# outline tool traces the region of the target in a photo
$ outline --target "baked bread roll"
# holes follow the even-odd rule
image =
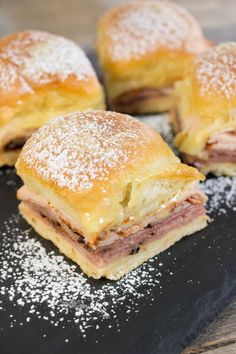
[[[21,200],[20,211],[23,216],[41,236],[52,241],[65,255],[77,263],[86,274],[94,278],[106,277],[110,279],[117,279],[153,256],[168,248],[181,238],[205,227],[207,222],[204,206],[205,196],[197,189],[198,181],[205,177],[195,168],[182,164],[154,129],[129,116],[117,113],[100,111],[74,113],[53,119],[33,134],[24,146],[16,165],[17,172],[25,184],[16,195]]]
[[[38,128],[53,116],[64,114],[77,110],[94,109],[104,109],[104,103],[103,90],[89,61],[78,45],[73,42],[62,37],[43,32],[33,31],[17,33],[0,39],[0,166],[14,164],[22,146],[34,130]]]
[[[191,66],[185,79],[176,84],[176,108],[173,112],[172,117],[177,134],[175,140],[176,145],[183,154],[186,160],[200,169],[206,174],[211,172],[217,175],[236,175],[236,43],[225,43],[217,46],[200,55]]]
[[[210,45],[205,39],[197,22],[186,10],[170,2],[156,1],[137,1],[122,5],[108,12],[99,22],[97,44],[99,61],[104,74],[111,108],[115,110],[128,113],[147,113],[160,112],[169,110],[173,103],[173,85],[175,81],[181,79],[196,53],[204,51]]]

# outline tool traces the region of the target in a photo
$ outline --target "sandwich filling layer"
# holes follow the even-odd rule
[[[200,155],[196,156],[188,154],[184,154],[188,162],[200,168],[206,165],[212,164],[223,163],[236,163],[236,130],[224,130],[226,131],[219,132],[212,135],[208,140],[204,149]],[[172,112],[177,132],[180,132],[182,129],[180,116],[176,110]]]
[[[208,141],[205,148],[199,157],[188,155],[187,156],[188,161],[199,167],[203,166],[207,164],[216,163],[236,163],[236,131],[226,131],[224,132],[218,133],[212,136]]]
[[[34,130],[28,129],[23,132],[19,133],[21,134],[15,135],[9,134],[9,136],[4,137],[4,142],[1,148],[1,149],[3,152],[7,152],[19,150],[23,147],[25,143],[30,137],[33,134]]]
[[[173,87],[169,86],[168,87],[152,88],[143,88],[131,90],[122,94],[116,98],[112,101],[112,107],[114,108],[118,108],[121,110],[127,111],[134,110],[136,106],[138,106],[144,102],[152,99],[156,99],[157,100],[161,98],[166,98],[172,95],[173,91]]]
[[[63,238],[67,238],[72,245],[76,252],[80,253],[92,263],[98,267],[102,267],[124,256],[135,254],[146,244],[157,240],[164,237],[167,233],[190,223],[202,216],[206,218],[204,205],[205,197],[200,191],[196,190],[183,201],[173,204],[165,218],[160,218],[158,212],[146,219],[146,224],[136,225],[137,231],[125,236],[111,229],[110,233],[106,232],[106,237],[105,241],[102,234],[94,247],[89,246],[82,235],[74,229],[70,222],[64,218],[59,217],[61,214],[54,208],[48,207],[36,200],[28,198],[22,201],[31,211],[34,218],[38,218],[48,226],[54,228],[57,233]],[[19,200],[20,199],[21,193],[19,193]]]

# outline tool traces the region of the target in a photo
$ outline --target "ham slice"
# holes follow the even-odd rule
[[[236,132],[229,130],[231,131],[226,131],[214,134],[211,137],[208,141],[208,150],[211,151],[212,149],[217,150],[229,150],[236,151]]]
[[[201,215],[205,215],[204,202],[204,198],[200,198],[201,194],[197,191],[196,198],[194,194],[186,200],[176,206],[169,216],[160,222],[154,221],[141,230],[127,237],[116,239],[113,242],[106,246],[99,246],[95,249],[86,244],[83,237],[78,233],[68,224],[63,222],[53,210],[41,205],[36,201],[26,200],[22,203],[26,203],[31,209],[34,214],[43,221],[55,229],[62,237],[66,237],[73,245],[73,246],[93,263],[99,267],[106,265],[118,258],[138,252],[140,245],[154,241],[163,237],[170,231],[177,229],[193,221]]]
[[[173,87],[169,87],[155,88],[147,88],[135,89],[128,92],[124,93],[119,96],[114,100],[113,99],[112,106],[113,108],[118,107],[121,109],[129,110],[131,108],[135,107],[136,104],[138,104],[143,101],[151,99],[157,99],[170,96],[171,95],[173,91]]]
[[[212,135],[208,140],[205,148],[202,152],[200,156],[195,156],[187,154],[183,154],[184,159],[188,162],[200,168],[201,166],[213,163],[236,163],[236,131],[230,130],[224,130],[226,131],[219,132]],[[181,121],[178,113],[176,109],[172,109],[172,114],[174,121],[175,127],[178,132],[182,130]]]
[[[214,134],[208,141],[207,148],[206,146],[207,154],[207,162],[217,163],[218,162],[225,162],[236,163],[236,132],[234,131],[225,131],[225,132]]]
[[[199,167],[207,164],[216,163],[236,163],[236,131],[223,131],[225,132],[218,133],[211,136],[208,141],[206,147],[200,156],[198,157],[188,155],[187,157],[188,161]]]
[[[161,222],[153,225],[149,225],[141,231],[130,236],[117,241],[112,245],[108,248],[102,249],[103,250],[98,249],[97,253],[103,260],[106,264],[115,259],[125,255],[137,253],[141,244],[148,243],[154,241],[163,237],[170,231],[177,229],[191,222],[201,215],[205,215],[205,210],[203,204],[192,204],[187,202],[183,207]]]

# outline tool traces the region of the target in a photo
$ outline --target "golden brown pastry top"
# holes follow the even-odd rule
[[[148,126],[129,116],[113,112],[99,111],[90,112],[76,112],[63,117],[57,117],[41,128],[31,137],[24,147],[17,164],[26,167],[29,171],[48,183],[53,183],[62,189],[81,194],[90,191],[99,186],[106,188],[124,178],[127,173],[134,173],[141,176],[150,175],[150,169],[155,173],[159,173],[168,166],[168,174],[171,166],[180,164],[178,159],[156,131]],[[197,179],[200,175],[194,170],[190,170]],[[140,169],[143,164],[149,167]]]
[[[128,92],[142,88],[171,88],[176,81],[182,79],[185,71],[197,53],[204,51],[210,45],[205,39],[198,24],[192,16],[184,9],[177,5],[167,1],[154,1],[147,0],[143,1],[135,1],[121,5],[107,13],[101,20],[98,25],[97,47],[99,60],[104,73],[107,90],[111,102],[121,95]]]
[[[29,190],[49,200],[73,219],[83,234],[90,240],[95,239],[104,228],[114,227],[122,223],[129,217],[140,219],[146,213],[158,209],[161,205],[180,192],[181,188],[189,188],[189,183],[204,179],[203,175],[194,168],[181,164],[179,160],[154,129],[127,115],[106,111],[75,112],[63,117],[55,118],[39,129],[25,144],[16,165],[18,173]]]
[[[77,90],[82,86],[88,85],[86,90],[90,90],[94,85],[98,85],[96,75],[89,61],[80,47],[72,41],[49,33],[37,31],[26,31],[13,34],[0,39],[0,104],[10,104],[24,96],[29,94],[33,94],[35,90],[42,89],[50,86],[55,87],[59,86],[72,90]]]
[[[203,150],[208,139],[212,134],[226,130],[236,130],[236,115],[235,111],[236,105],[236,43],[230,42],[217,45],[209,49],[204,53],[200,54],[192,64],[184,80],[176,84],[176,97],[181,123],[181,130],[176,139],[177,144],[182,151],[192,154],[198,154]]]
[[[134,1],[127,4],[121,5],[107,13],[101,20],[99,24],[99,30],[103,38],[106,55],[111,62],[123,62],[131,60],[137,60],[149,54],[164,50],[169,51],[176,51],[194,53],[200,52],[205,43],[200,27],[193,17],[183,8],[170,2],[156,1]]]

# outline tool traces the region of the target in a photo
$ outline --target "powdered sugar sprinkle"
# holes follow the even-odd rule
[[[87,57],[80,47],[74,42],[59,36],[53,35],[49,33],[36,31],[29,31],[27,32],[21,32],[16,34],[0,47],[0,64],[5,74],[0,76],[0,87],[8,91],[13,87],[17,80],[21,83],[20,87],[25,93],[33,90],[32,84],[37,85],[47,84],[54,81],[65,81],[68,77],[72,76],[79,80],[85,80],[90,77],[96,75]],[[10,82],[7,80],[10,78]]]
[[[144,2],[132,2],[128,5],[124,5],[117,9],[117,13],[113,16],[110,24],[107,28],[106,36],[109,38],[109,52],[113,60],[128,60],[134,57],[138,58],[148,52],[156,50],[163,47],[167,47],[171,49],[184,49],[190,52],[197,52],[201,50],[204,42],[200,28],[192,16],[184,9],[174,4],[158,1],[146,1]]]
[[[33,167],[36,172],[45,180],[50,180],[56,183],[60,187],[65,187],[73,191],[82,191],[92,189],[95,181],[109,181],[109,175],[116,170],[122,171],[128,164],[135,164],[139,161],[145,158],[145,152],[150,144],[152,133],[149,128],[129,116],[122,115],[122,120],[119,114],[110,112],[97,111],[95,112],[79,112],[68,115],[64,117],[59,117],[52,120],[46,125],[38,130],[28,141],[24,147],[21,154],[21,158],[28,166]]]
[[[204,53],[197,59],[195,64],[196,70],[196,76],[199,84],[200,90],[200,94],[203,96],[207,95],[212,96],[219,95],[228,99],[235,97],[236,87],[236,43],[232,42],[227,42],[229,43],[224,43],[210,49]]]
[[[6,62],[0,55],[0,89],[7,93],[15,90],[16,85],[17,86],[18,94],[32,93],[33,91],[31,87],[27,82],[24,77],[19,74],[19,71],[17,67],[10,63],[6,63]]]
[[[100,286],[94,285],[87,277],[78,272],[78,267],[69,263],[62,255],[57,255],[54,251],[48,252],[41,243],[32,237],[29,230],[23,231],[18,224],[21,218],[17,215],[12,217],[5,222],[2,232],[2,246],[0,252],[0,265],[1,269],[0,284],[0,310],[4,311],[3,302],[8,298],[13,305],[27,309],[27,315],[23,321],[30,322],[32,318],[36,317],[49,322],[54,326],[63,325],[72,322],[77,324],[81,332],[85,334],[86,329],[92,324],[94,328],[102,321],[111,319],[116,322],[119,310],[119,306],[123,306],[124,301],[130,298],[126,309],[128,319],[130,311],[138,311],[138,298],[147,297],[152,288],[157,286],[161,287],[160,282],[161,272],[152,266],[152,261],[135,270],[117,282],[96,283]],[[10,319],[11,327],[19,324],[12,315]],[[147,292],[143,293],[142,286],[147,286]],[[46,306],[47,311],[42,311],[42,306]],[[122,325],[117,322],[117,326]]]
[[[209,197],[207,204],[207,210],[210,215],[214,214],[215,215],[223,215],[227,214],[227,209],[232,209],[230,210],[236,211],[236,178],[227,177],[221,176],[222,177],[212,178],[206,179],[201,185],[202,191]]]

